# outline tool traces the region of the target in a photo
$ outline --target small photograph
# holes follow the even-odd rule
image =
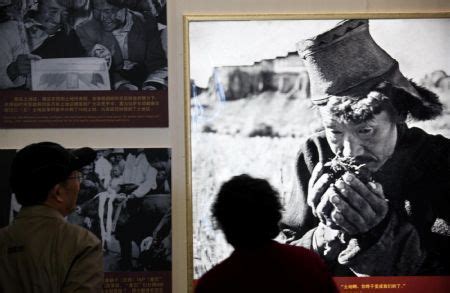
[[[0,89],[35,90],[66,90],[70,91],[83,90],[142,90],[147,91],[166,90],[168,82],[167,67],[167,39],[166,0],[12,0],[6,0],[0,2],[0,70]]]
[[[448,199],[450,195],[450,60],[450,18],[368,19],[362,14],[360,19],[293,19],[262,19],[242,16],[242,20],[206,19],[188,19],[190,102],[190,128],[192,188],[193,248],[193,275],[196,280],[231,254],[233,249],[219,230],[212,216],[212,205],[223,183],[242,174],[265,179],[278,191],[284,210],[277,241],[314,250],[327,264],[332,274],[336,277],[450,275],[450,207]]]
[[[105,272],[121,272],[170,271],[172,266],[171,251],[172,244],[171,227],[171,154],[170,149],[159,149],[153,148],[137,149],[110,148],[106,149],[97,149],[97,158],[93,163],[82,168],[81,175],[80,190],[75,211],[66,217],[68,221],[86,228],[102,240]],[[9,204],[9,216],[2,215],[1,219],[8,218],[9,222],[13,221],[21,207],[12,193]],[[10,162],[15,153],[9,150],[2,150],[0,157]],[[0,187],[4,187],[6,183],[1,183]],[[4,227],[9,223],[2,223]]]

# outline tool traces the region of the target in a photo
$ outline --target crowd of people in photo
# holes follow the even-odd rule
[[[0,44],[0,89],[30,89],[31,63],[36,60],[51,58],[71,58],[96,57],[105,59],[109,70],[110,85],[112,90],[167,90],[167,45],[166,0],[8,0],[0,2],[0,35],[3,40]]]

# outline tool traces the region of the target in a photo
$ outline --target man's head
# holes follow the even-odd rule
[[[14,158],[11,168],[10,184],[12,190],[15,194],[18,202],[24,206],[30,206],[42,204],[48,204],[57,209],[64,215],[70,213],[75,207],[80,186],[81,173],[78,170],[92,162],[96,156],[95,151],[89,148],[83,148],[69,151],[58,144],[50,142],[42,142],[29,145],[19,151]]]
[[[39,0],[38,3],[38,10],[34,17],[37,22],[41,23],[44,27],[45,31],[50,35],[54,34],[63,28],[65,22],[67,22],[68,15],[67,6],[64,5],[64,1],[60,0]]]
[[[442,111],[442,105],[435,94],[405,78],[399,69],[398,63],[374,41],[369,31],[369,20],[348,20],[340,23],[335,27],[311,39],[305,40],[298,44],[299,54],[304,60],[311,82],[312,95],[311,100],[319,109],[330,147],[335,154],[356,159],[367,165],[370,171],[376,171],[384,164],[394,151],[397,140],[397,125],[405,123],[407,117],[419,120],[428,120],[440,115]]]
[[[85,177],[94,172],[95,167],[93,162],[91,163],[90,163],[86,165],[81,168],[80,168],[79,172],[84,176],[82,177]]]
[[[96,19],[100,22],[104,31],[109,32],[113,31],[122,27],[123,27],[126,21],[126,16],[127,10],[124,6],[114,5],[112,1],[106,0],[93,0],[92,4],[93,6],[93,14]]]
[[[278,224],[281,218],[281,211],[282,207],[278,197],[278,194],[266,180],[262,179],[253,178],[245,174],[244,175],[236,176],[223,184],[212,207],[212,213],[226,237],[228,242],[235,247],[246,247],[255,246],[274,238],[278,234],[279,230]]]
[[[120,166],[116,164],[117,165],[113,165],[110,172],[112,178],[117,178],[121,176],[122,175],[122,171]]]
[[[379,92],[373,91],[368,94],[365,98],[341,97],[330,97],[326,104],[319,106],[319,110],[328,143],[333,153],[342,157],[354,158],[357,164],[364,164],[370,171],[375,172],[390,158],[394,151],[397,140],[397,124],[404,120],[398,113],[387,96]]]
[[[166,149],[152,149],[150,153],[149,151],[146,157],[148,161],[152,166],[158,170],[164,170],[167,168],[167,164],[170,157],[170,151]]]
[[[111,153],[111,157],[114,157],[114,159],[112,159],[116,164],[125,159],[125,152],[123,148],[115,148],[117,149],[113,149]]]

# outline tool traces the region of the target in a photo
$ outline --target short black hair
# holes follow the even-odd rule
[[[219,226],[223,231],[228,242],[235,247],[244,247],[258,245],[258,244],[275,238],[279,232],[279,222],[282,216],[281,212],[282,208],[277,191],[271,186],[267,180],[263,179],[254,178],[246,174],[233,177],[222,185],[218,194],[212,207],[212,213]]]

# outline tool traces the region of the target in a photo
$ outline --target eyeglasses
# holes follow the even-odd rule
[[[83,178],[81,174],[78,174],[73,176],[67,177],[67,181],[69,179],[76,179],[80,182],[82,182]]]

